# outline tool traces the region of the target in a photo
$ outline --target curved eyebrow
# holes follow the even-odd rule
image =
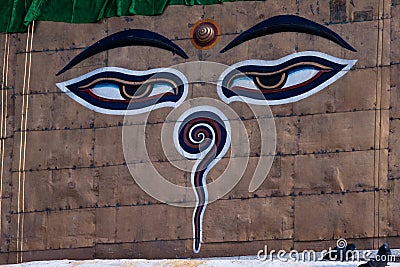
[[[171,41],[167,38],[157,33],[151,31],[140,29],[132,29],[115,33],[104,38],[99,41],[88,47],[79,54],[68,63],[63,69],[59,71],[56,75],[57,76],[72,68],[74,66],[88,58],[101,52],[115,48],[129,46],[147,46],[154,47],[170,51],[180,56],[185,59],[189,58],[184,51],[177,45]]]
[[[319,36],[332,41],[341,46],[345,48],[354,52],[358,52],[336,33],[324,26],[307,19],[298,16],[292,15],[280,15],[268,19],[254,26],[242,33],[233,40],[224,48],[219,53],[224,53],[232,48],[252,39],[271,34],[283,32],[292,32],[305,33],[314,35]]]

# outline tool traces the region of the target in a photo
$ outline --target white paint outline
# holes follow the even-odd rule
[[[321,52],[313,51],[304,51],[302,52],[294,53],[276,60],[247,60],[239,62],[233,65],[228,68],[222,73],[218,79],[217,84],[217,92],[220,98],[227,104],[237,101],[251,104],[260,105],[277,105],[286,104],[299,101],[308,97],[322,90],[336,81],[345,75],[358,60],[349,60],[337,58],[327,54]],[[262,66],[275,66],[288,61],[289,60],[305,56],[310,56],[322,58],[339,64],[348,65],[344,68],[335,75],[323,83],[311,90],[299,95],[284,99],[276,100],[258,100],[250,98],[243,96],[233,96],[228,98],[223,94],[222,89],[222,82],[227,75],[231,72],[236,70],[240,67],[249,65]]]
[[[92,71],[88,73],[73,79],[63,82],[55,84],[56,86],[64,92],[71,98],[77,102],[91,110],[104,114],[113,115],[133,115],[145,113],[159,108],[168,107],[175,108],[179,106],[187,97],[188,93],[188,82],[186,78],[180,71],[170,68],[157,68],[149,70],[141,71],[130,70],[122,68],[116,67],[104,67]],[[114,110],[102,108],[96,106],[86,101],[75,94],[66,87],[70,85],[81,81],[87,78],[100,73],[106,72],[108,71],[112,71],[121,73],[129,75],[141,76],[145,75],[152,74],[156,75],[161,72],[174,74],[180,78],[183,86],[184,86],[184,91],[182,96],[178,102],[166,102],[160,103],[139,109],[133,110]]]
[[[203,156],[207,154],[215,144],[214,140],[207,149],[197,154],[193,154],[185,152],[179,145],[179,129],[182,124],[187,117],[197,112],[210,112],[217,115],[222,121],[227,134],[226,140],[223,148],[220,153],[207,167],[204,172],[202,180],[203,186],[200,187],[204,190],[205,195],[204,197],[205,199],[202,210],[200,214],[199,228],[200,236],[200,240],[198,249],[195,248],[195,242],[193,242],[193,250],[196,254],[200,252],[202,240],[203,220],[203,216],[207,206],[208,202],[208,191],[206,181],[207,176],[210,170],[221,160],[228,150],[231,145],[231,127],[228,118],[218,109],[214,107],[206,105],[202,105],[188,109],[179,117],[175,125],[173,133],[173,138],[174,144],[178,152],[183,156],[190,159],[196,159],[196,163],[193,165],[191,173],[191,184],[193,189],[195,193],[196,201],[196,205],[193,211],[192,220],[193,240],[195,240],[195,222],[194,224],[195,212],[199,204],[199,199],[197,193],[195,189],[194,178],[195,172],[198,166],[203,158]],[[215,132],[214,135],[215,138]]]

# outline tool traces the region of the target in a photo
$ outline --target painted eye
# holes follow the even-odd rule
[[[111,67],[96,70],[72,80],[57,84],[57,86],[75,100],[90,109],[106,114],[112,114],[119,115],[144,113],[153,109],[164,107],[175,107],[184,101],[187,95],[187,81],[183,74],[176,70],[172,69],[155,69],[147,71],[133,71]]]
[[[275,61],[249,60],[237,63],[223,73],[218,82],[218,93],[222,100],[227,103],[238,101],[261,105],[274,105],[290,103],[303,99],[323,89],[344,75],[357,62],[354,60],[346,60],[340,59],[318,52],[300,52],[302,53],[293,54]]]
[[[158,78],[153,80],[151,78],[143,82],[129,82],[118,79],[107,78],[107,80],[102,79],[93,81],[87,85],[79,87],[79,90],[86,91],[94,97],[101,99],[104,101],[135,101],[140,100],[146,97],[161,96],[159,97],[168,95],[171,96],[175,95],[175,88],[178,88],[178,86],[173,80],[163,79]]]

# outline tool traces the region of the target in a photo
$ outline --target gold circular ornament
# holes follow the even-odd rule
[[[190,33],[190,38],[192,43],[195,48],[202,50],[206,50],[211,48],[215,46],[219,42],[220,36],[220,29],[218,25],[214,20],[209,19],[205,19],[197,22],[192,26]]]

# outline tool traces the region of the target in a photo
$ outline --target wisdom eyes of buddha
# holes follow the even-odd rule
[[[316,51],[305,51],[288,55],[277,60],[259,59],[249,59],[226,67],[219,75],[215,88],[220,101],[227,105],[233,102],[239,102],[260,106],[279,105],[295,102],[306,98],[322,90],[344,76],[355,64],[356,60],[341,59]],[[167,107],[177,109],[187,100],[190,80],[182,69],[165,66],[159,68],[147,70],[133,70],[114,67],[103,67],[68,81],[57,83],[58,87],[73,99],[89,109],[105,114],[116,115],[136,115]],[[195,202],[192,221],[193,229],[193,249],[197,254],[200,250],[202,235],[202,220],[205,209],[210,199],[206,179],[208,172],[225,154],[233,142],[234,131],[229,124],[223,110],[207,105],[201,105],[195,108],[190,108],[179,117],[172,135],[176,150],[185,158],[197,161],[191,171],[191,182],[195,197]],[[357,51],[333,31],[324,26],[297,16],[286,15],[273,17],[262,22],[241,33],[219,52],[224,53],[252,39],[281,32],[294,32],[314,35],[327,39],[348,50],[355,52]],[[101,52],[124,46],[148,46],[170,51],[185,59],[189,58],[182,48],[167,38],[157,33],[143,29],[132,29],[113,34],[88,47],[69,62],[57,75],[62,74],[81,62]],[[207,19],[203,24],[198,24],[198,34],[194,33],[192,43],[198,49],[212,48],[218,40],[218,27]],[[255,183],[254,192],[262,181]]]

